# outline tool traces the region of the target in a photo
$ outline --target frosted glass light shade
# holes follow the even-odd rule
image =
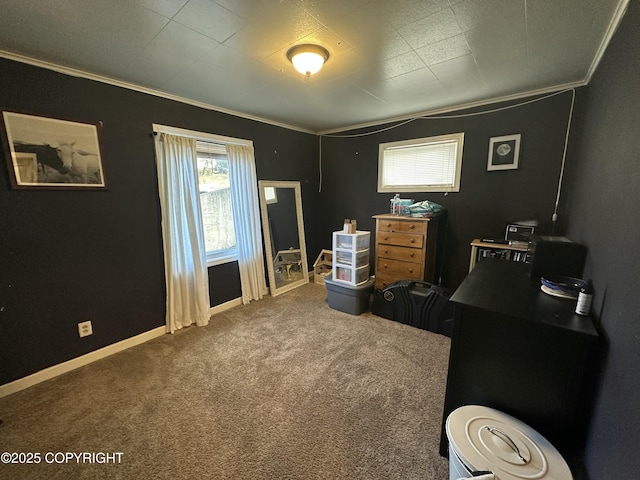
[[[324,58],[320,55],[316,53],[308,52],[299,53],[292,57],[292,62],[294,66],[300,73],[305,74],[314,74],[318,72],[322,67],[324,63]]]
[[[317,73],[322,67],[329,57],[329,52],[321,46],[310,44],[293,46],[287,53],[287,57],[293,64],[294,68],[302,74],[308,76]]]

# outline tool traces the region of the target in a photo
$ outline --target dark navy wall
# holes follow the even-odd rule
[[[432,201],[447,207],[449,215],[444,245],[445,250],[442,272],[442,284],[455,289],[468,271],[471,241],[475,238],[503,236],[507,220],[537,218],[546,230],[550,232],[564,145],[566,128],[571,102],[571,92],[565,92],[533,103],[476,116],[459,116],[462,112],[456,112],[457,118],[417,120],[402,126],[371,135],[346,138],[322,137],[322,167],[323,177],[321,199],[323,207],[318,220],[325,248],[330,248],[331,242],[330,231],[341,229],[344,218],[356,218],[360,230],[376,230],[372,215],[388,212],[392,193],[377,193],[378,150],[380,143],[452,133],[464,132],[464,150],[460,191],[456,193],[424,193],[402,194],[403,198]],[[519,166],[517,170],[487,171],[489,140],[493,137],[518,133],[522,134]],[[490,105],[478,111],[501,109],[507,105]],[[390,124],[368,129],[374,131],[387,128]],[[350,135],[367,131],[345,132]]]
[[[215,266],[209,267],[209,296],[211,306],[216,306],[237,299],[241,296],[241,285],[238,267],[238,262],[234,261]]]
[[[73,77],[7,60],[0,60],[0,107],[42,115],[91,122],[103,122],[102,132],[103,159],[107,189],[99,191],[11,190],[3,151],[0,172],[0,385],[163,325],[165,312],[164,267],[152,128],[154,123],[248,139],[254,142],[258,179],[297,180],[302,183],[304,215],[311,220],[317,215],[317,189],[308,187],[317,180],[317,136],[192,106],[89,80]],[[210,283],[212,306],[240,296],[237,263],[210,268]],[[78,337],[77,323],[92,320],[94,335],[83,338]],[[315,224],[307,222],[307,243],[310,253],[320,248],[315,244]]]
[[[640,210],[637,205],[640,194],[640,73],[640,4],[632,1],[623,22],[614,36],[592,80],[579,110],[567,170],[567,193],[568,234],[589,247],[585,276],[593,279],[595,290],[594,309],[604,331],[608,348],[601,363],[602,373],[587,446],[586,464],[590,479],[639,478],[640,458],[636,453],[640,438],[640,301],[639,289],[640,255],[638,244],[640,237]]]

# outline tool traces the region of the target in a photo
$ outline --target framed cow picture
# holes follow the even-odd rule
[[[11,181],[13,188],[68,189],[102,189],[106,186],[105,182],[99,136],[100,123],[86,123],[4,110],[2,114],[2,138]]]

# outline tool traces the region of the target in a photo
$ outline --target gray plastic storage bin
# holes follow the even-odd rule
[[[375,278],[371,277],[365,283],[355,286],[349,285],[343,282],[333,280],[326,276],[324,280],[327,291],[327,300],[330,307],[337,310],[354,315],[358,315],[369,310],[371,294]]]

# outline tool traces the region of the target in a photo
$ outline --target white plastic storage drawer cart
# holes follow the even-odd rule
[[[369,280],[369,260],[370,232],[366,231],[356,231],[356,233],[346,233],[342,231],[337,231],[333,233],[333,265],[332,280],[354,286],[362,284]]]

